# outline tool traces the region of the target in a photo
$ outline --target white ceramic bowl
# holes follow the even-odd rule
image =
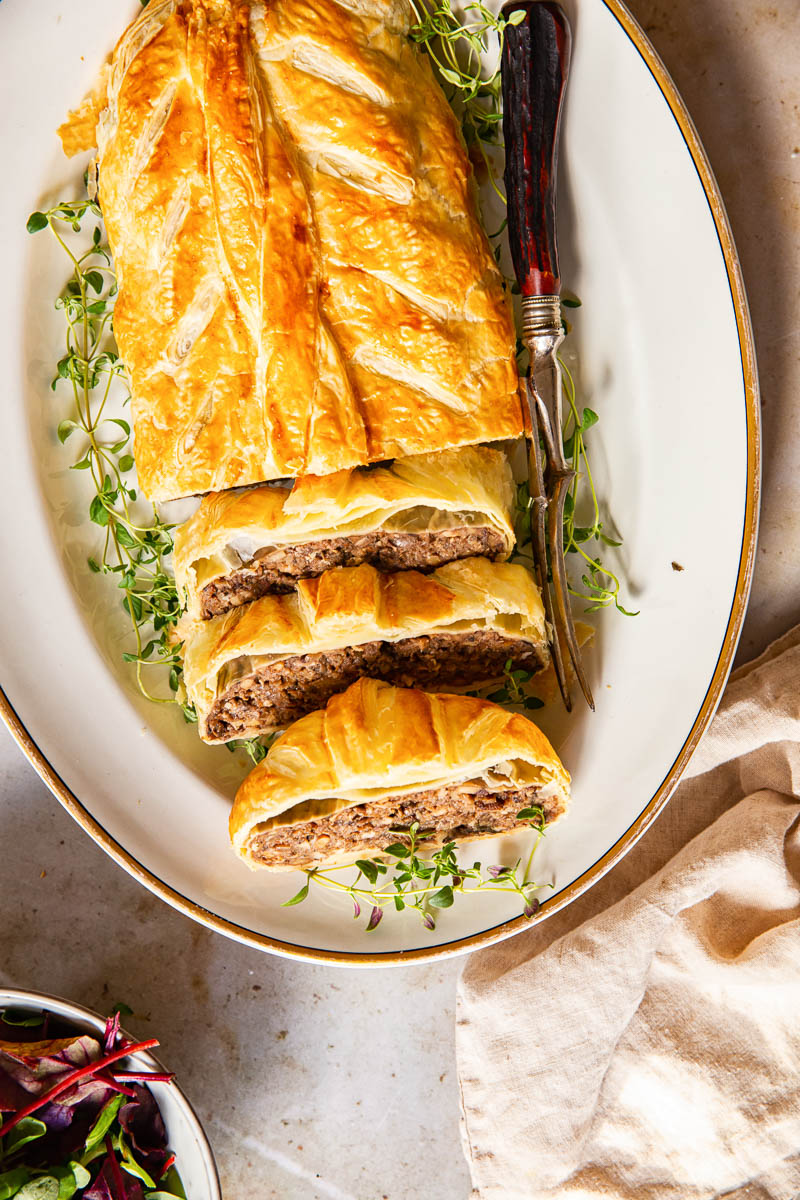
[[[176,1154],[176,1163],[188,1200],[222,1200],[220,1183],[212,1150],[194,1109],[174,1081],[148,1085],[158,1105],[166,1126],[169,1147]],[[65,999],[37,992],[0,988],[0,1008],[19,1008],[50,1013],[76,1027],[79,1031],[102,1037],[106,1021],[101,1015]],[[139,1052],[121,1061],[123,1069],[162,1072],[166,1069],[151,1053]]]

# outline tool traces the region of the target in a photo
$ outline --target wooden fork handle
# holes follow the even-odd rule
[[[505,27],[502,60],[503,124],[506,157],[505,183],[508,206],[508,233],[514,269],[523,297],[558,295],[560,288],[556,232],[556,179],[560,118],[570,59],[571,31],[561,6],[548,0],[514,0],[502,8],[504,18],[522,10],[525,19]]]

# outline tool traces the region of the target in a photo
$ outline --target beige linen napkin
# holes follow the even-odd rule
[[[457,1043],[465,1147],[479,1200],[578,1200],[596,1195],[641,1200],[795,1200],[800,1186],[800,627],[732,677],[718,712],[667,810],[623,862],[576,903],[530,931],[468,959],[459,988]]]

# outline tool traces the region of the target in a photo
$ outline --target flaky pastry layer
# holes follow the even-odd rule
[[[413,571],[384,574],[367,565],[334,569],[317,578],[301,580],[294,594],[267,596],[208,621],[184,620],[180,633],[183,640],[184,679],[190,701],[196,706],[200,736],[209,741],[227,740],[209,732],[208,719],[213,707],[233,676],[249,675],[261,665],[272,665],[296,656],[314,654],[381,641],[390,643],[426,635],[487,631],[534,645],[542,662],[548,661],[546,626],[540,593],[530,573],[523,566],[474,558],[448,564],[428,575]]]
[[[490,702],[466,696],[427,693],[414,689],[401,689],[370,679],[362,679],[320,709],[297,721],[278,740],[238,789],[229,822],[233,847],[249,866],[258,868],[257,842],[264,834],[329,817],[345,809],[471,781],[492,793],[510,789],[523,793],[531,789],[552,820],[567,808],[570,778],[546,737],[531,721]]]
[[[507,558],[514,546],[512,474],[503,452],[478,445],[400,459],[385,467],[346,470],[322,477],[306,476],[298,479],[293,488],[263,487],[242,492],[215,493],[205,497],[193,517],[175,530],[174,568],[177,586],[191,616],[198,619],[203,615],[202,592],[209,586],[252,564],[258,551],[302,545],[334,538],[351,538],[377,531],[441,531],[461,525],[474,530],[485,528],[500,535],[502,550],[495,557]]]

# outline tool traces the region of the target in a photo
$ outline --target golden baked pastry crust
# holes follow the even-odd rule
[[[425,693],[416,689],[396,688],[373,679],[361,679],[320,709],[296,721],[273,745],[264,761],[251,772],[238,789],[229,822],[232,845],[248,865],[258,867],[248,851],[251,838],[261,832],[331,814],[346,807],[475,778],[520,788],[538,785],[546,795],[559,797],[565,810],[568,800],[570,778],[546,737],[530,720],[487,701],[461,695]]]
[[[100,196],[120,283],[114,328],[132,383],[136,461],[142,488],[152,499],[166,499],[305,473],[321,475],[359,464],[509,436],[522,432],[511,312],[475,206],[469,163],[456,124],[427,58],[407,37],[413,19],[407,0],[340,2],[324,0],[151,0],[115,48],[106,105],[98,124]]]
[[[466,447],[396,460],[390,465],[369,470],[351,469],[324,476],[303,476],[292,489],[270,486],[237,493],[213,493],[205,497],[194,516],[176,529],[173,565],[179,593],[186,597],[188,612],[194,619],[201,619],[201,590],[210,582],[237,569],[226,547],[243,537],[256,549],[300,544],[327,538],[354,536],[379,530],[403,514],[421,506],[432,510],[427,519],[427,528],[436,529],[437,513],[460,513],[471,528],[483,526],[499,532],[505,541],[507,558],[514,546],[513,514],[514,492],[510,468],[503,452],[486,447]]]
[[[548,656],[545,618],[539,591],[529,571],[519,564],[494,563],[479,557],[446,564],[427,576],[415,571],[382,574],[369,565],[335,568],[316,578],[299,580],[296,594],[267,596],[207,621],[184,620],[180,633],[183,639],[184,679],[190,701],[196,706],[200,736],[211,742],[206,723],[219,691],[222,669],[245,658],[276,661],[298,655],[319,653],[380,640],[392,642],[437,633],[467,633],[486,630],[535,643],[545,661]]]

